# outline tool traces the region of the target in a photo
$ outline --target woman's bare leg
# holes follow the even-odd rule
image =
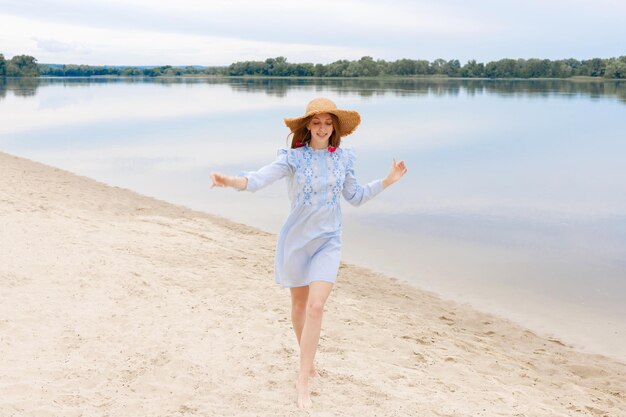
[[[321,328],[324,305],[330,294],[333,286],[331,282],[318,281],[310,282],[308,298],[306,309],[306,317],[300,340],[300,370],[296,386],[298,394],[298,404],[300,408],[310,408],[312,404],[310,398],[308,387],[308,379],[313,369],[313,362],[319,341]]]
[[[309,290],[309,286],[298,287],[290,288],[291,294],[291,317],[293,328],[299,345],[300,343],[301,335],[305,320],[306,314],[306,308]]]
[[[306,317],[306,309],[308,300],[309,286],[298,287],[290,288],[291,294],[291,318],[294,331],[299,345],[300,345],[301,336]],[[310,376],[315,377],[319,376],[319,375],[313,364]]]

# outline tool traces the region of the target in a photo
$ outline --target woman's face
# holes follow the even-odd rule
[[[321,113],[316,115],[312,118],[307,126],[311,133],[311,146],[315,148],[322,148],[328,146],[330,136],[333,132],[333,121],[330,114],[326,113]]]

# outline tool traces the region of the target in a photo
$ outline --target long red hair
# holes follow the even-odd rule
[[[312,115],[305,118],[300,121],[295,129],[288,135],[287,140],[289,140],[289,136],[292,136],[290,148],[296,148],[310,143],[311,139],[311,135],[310,131],[307,127],[310,121],[316,115]],[[340,146],[341,138],[338,133],[340,129],[339,119],[335,114],[329,113],[333,122],[333,132],[329,139],[329,146],[336,148]]]

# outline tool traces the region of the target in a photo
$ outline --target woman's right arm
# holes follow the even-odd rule
[[[212,187],[216,186],[220,187],[229,186],[241,191],[245,190],[253,192],[265,187],[287,175],[292,172],[292,165],[288,162],[288,149],[280,149],[278,153],[277,159],[270,164],[263,167],[256,171],[242,171],[238,176],[232,177],[215,172],[210,175],[213,181]]]

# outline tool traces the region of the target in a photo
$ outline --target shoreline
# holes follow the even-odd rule
[[[0,278],[3,288],[0,318],[0,366],[7,376],[0,383],[0,412],[57,415],[79,410],[88,413],[160,415],[187,412],[193,414],[264,414],[297,415],[291,386],[297,370],[297,346],[289,318],[289,294],[273,283],[274,234],[111,186],[55,168],[0,152],[0,221],[3,229],[0,250]],[[323,379],[313,387],[313,411],[331,410],[339,415],[367,414],[374,406],[384,415],[599,415],[620,416],[626,411],[626,364],[606,356],[576,351],[558,339],[543,337],[504,318],[470,308],[391,277],[355,265],[342,263],[337,283],[328,302],[317,360]]]

